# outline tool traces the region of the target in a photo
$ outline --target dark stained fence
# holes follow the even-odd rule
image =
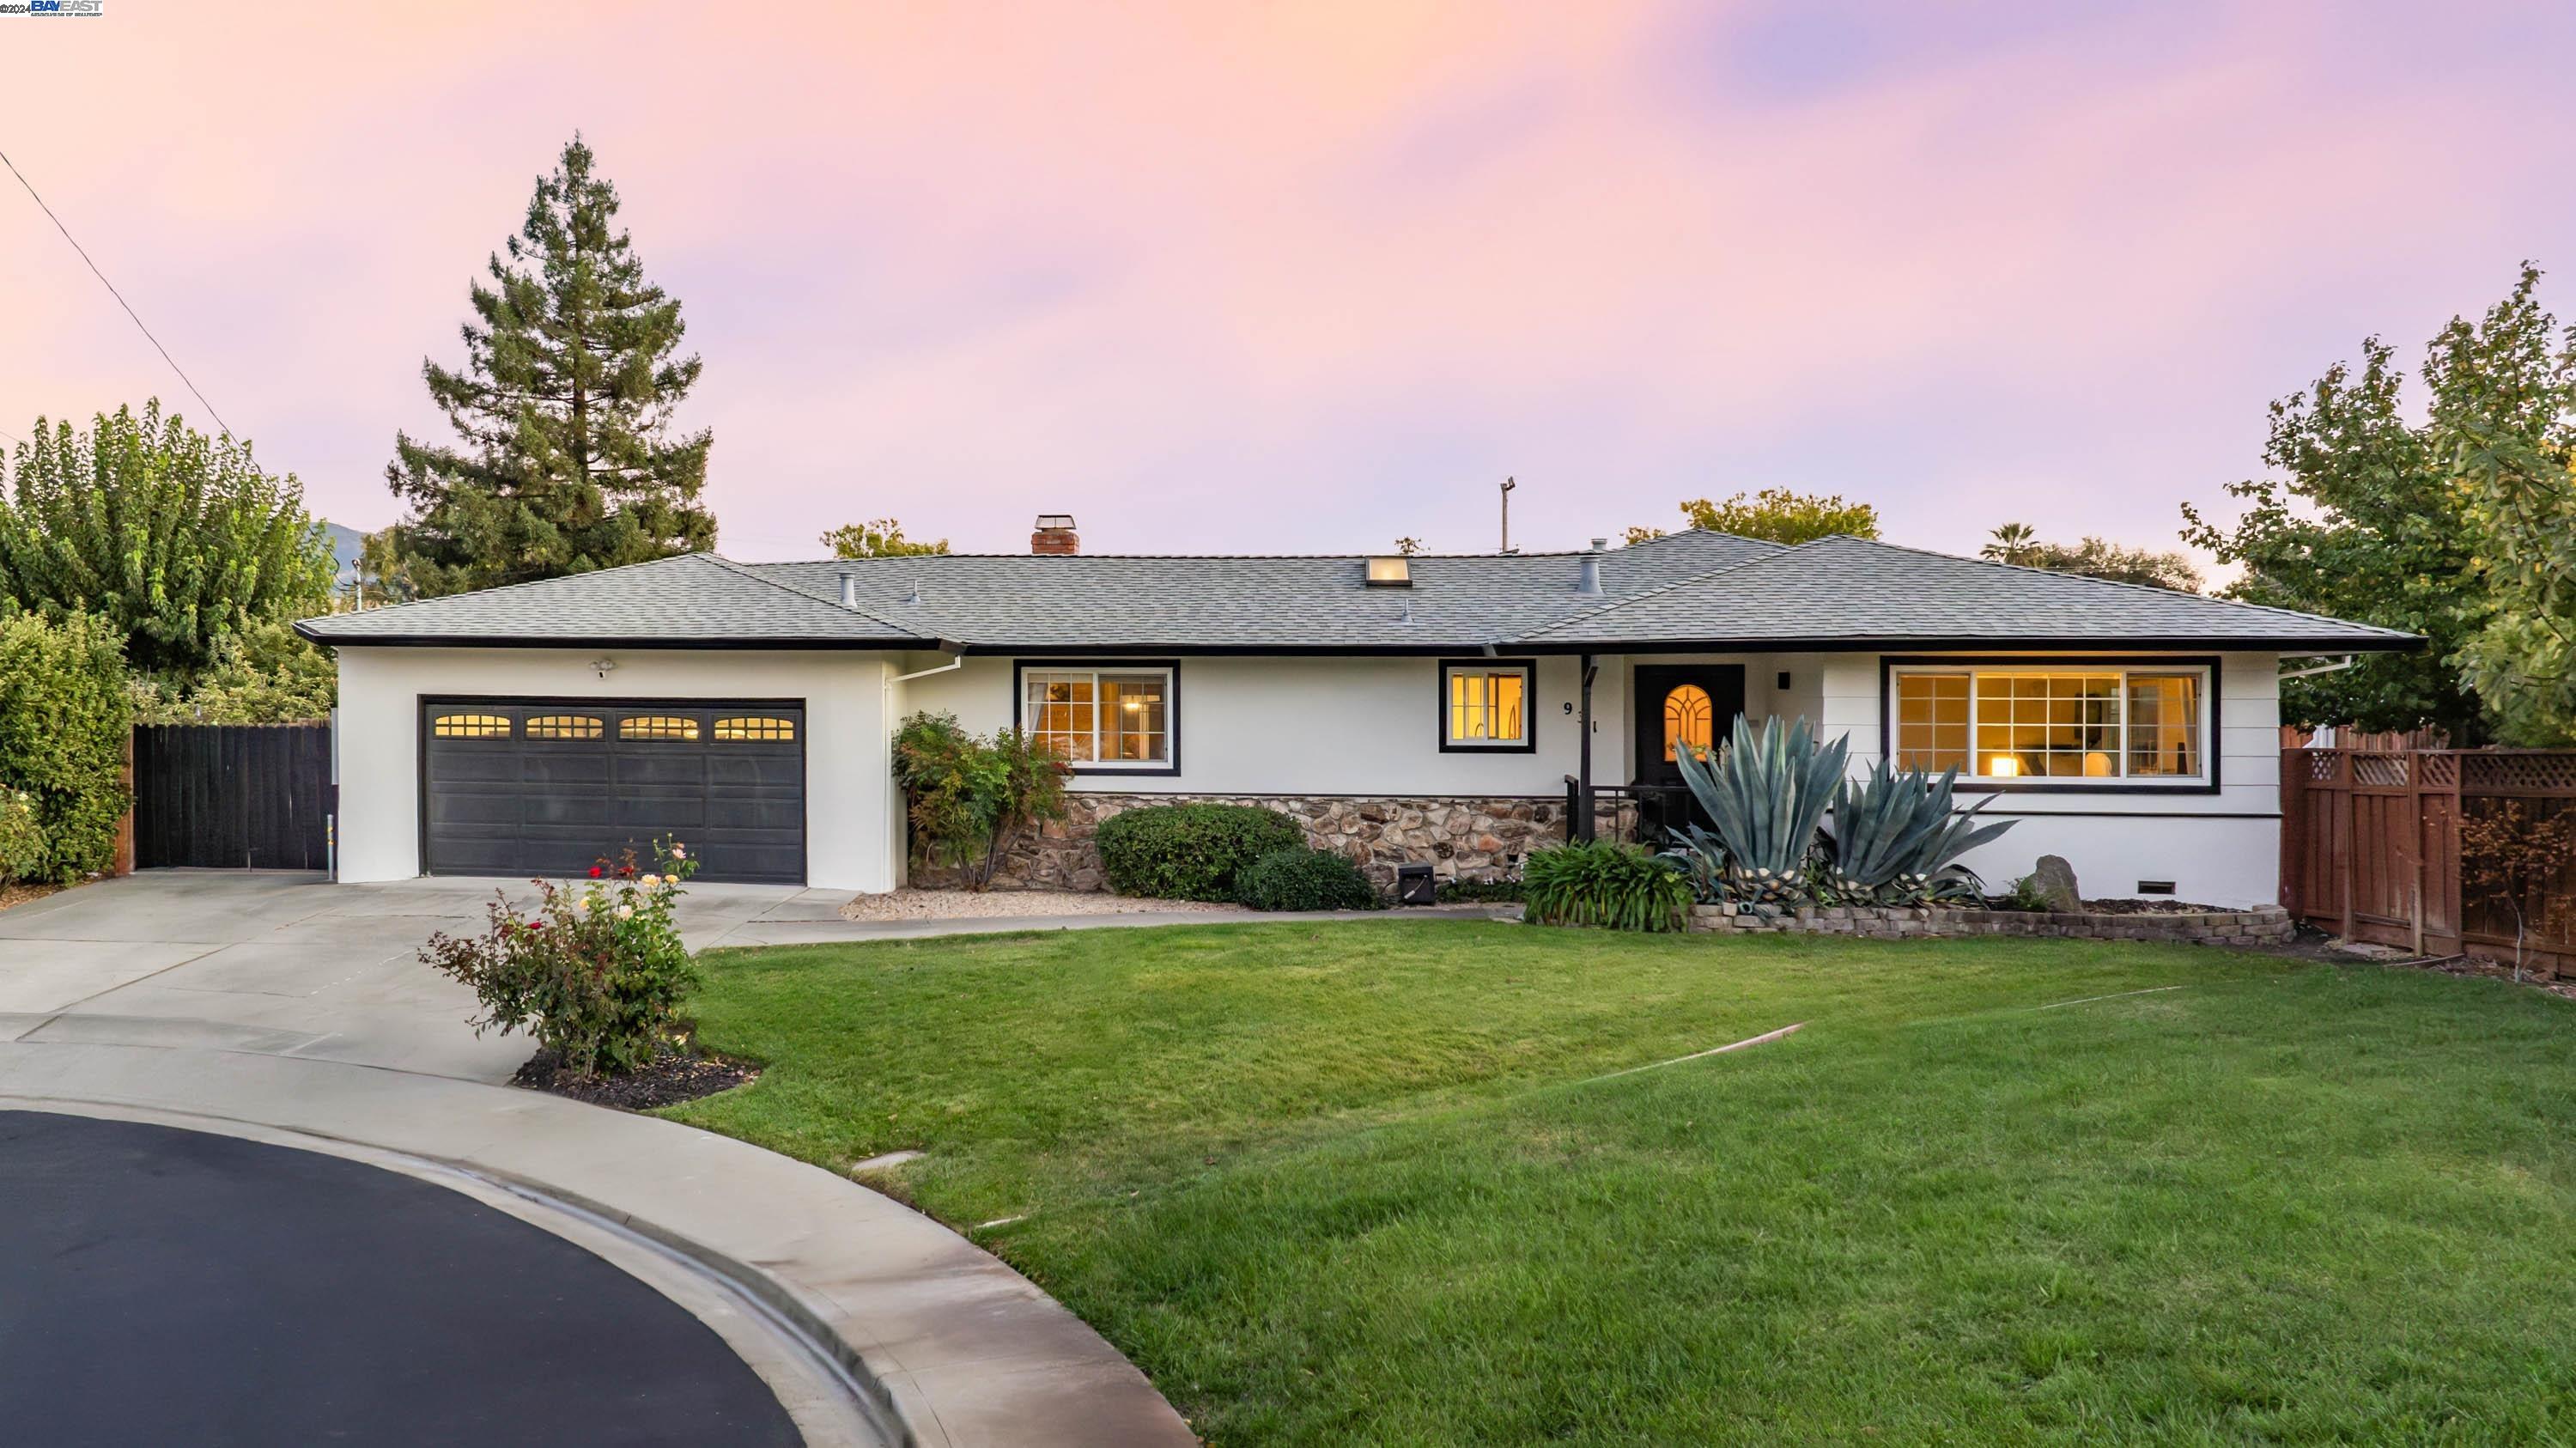
[[[2293,915],[2350,939],[2391,945],[2434,956],[2472,954],[2511,962],[2517,946],[2512,902],[2464,886],[2461,823],[2515,803],[2536,815],[2576,809],[2576,751],[2309,749],[2283,751],[2282,901]],[[2576,974],[2576,866],[2552,880],[2536,882],[2522,904],[2528,932],[2521,945],[2525,963],[2544,975]]]
[[[135,868],[193,867],[322,870],[329,866],[331,731],[329,725],[142,725],[133,730]]]

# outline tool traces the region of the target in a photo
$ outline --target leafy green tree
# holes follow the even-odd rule
[[[2456,317],[2435,340],[2427,372],[2435,387],[2429,428],[2434,452],[2452,479],[2477,530],[2488,610],[2459,646],[2457,660],[2502,738],[2517,744],[2549,746],[2576,743],[2576,470],[2576,329],[2563,330],[2536,302],[2537,269],[2526,264],[2514,292],[2474,326]]]
[[[1839,534],[1871,539],[1879,537],[1879,522],[1873,505],[1849,502],[1838,495],[1803,494],[1772,487],[1753,494],[1739,493],[1719,503],[1703,499],[1682,502],[1680,509],[1690,527],[1792,545]]]
[[[472,285],[463,372],[423,362],[428,390],[460,441],[451,447],[398,435],[387,484],[413,515],[393,528],[381,566],[422,597],[540,579],[712,548],[717,525],[701,503],[712,433],[678,434],[672,416],[700,375],[700,359],[677,354],[684,334],[680,303],[646,280],[628,234],[614,225],[620,204],[613,184],[595,174],[592,151],[576,135],[552,173],[538,181],[521,230],[487,263],[492,285]]]
[[[326,608],[336,568],[327,538],[305,510],[298,481],[263,472],[246,443],[199,434],[153,401],[139,418],[128,408],[97,416],[87,431],[39,419],[28,442],[17,447],[8,492],[0,500],[0,598],[56,622],[80,613],[98,614],[118,630],[127,662],[138,671],[184,675],[208,665],[225,633]]]
[[[2131,547],[2090,535],[2073,545],[2039,541],[2026,525],[2014,523],[1999,527],[1980,553],[1989,560],[2049,571],[2186,592],[2199,592],[2204,579],[2186,555]]]
[[[122,776],[131,718],[121,636],[114,621],[72,611],[53,621],[28,613],[0,619],[0,787],[32,795],[44,845],[40,877],[68,882],[112,867],[117,829],[130,801]]]
[[[328,719],[336,701],[336,665],[329,654],[309,643],[282,622],[263,622],[219,639],[213,664],[199,673],[183,692],[168,690],[159,681],[137,680],[133,688],[136,723],[240,724],[316,722]]]
[[[2480,710],[2449,658],[2483,622],[2486,604],[2476,572],[2473,524],[2461,499],[2431,457],[2427,440],[2402,414],[2402,375],[2391,348],[2376,337],[2365,340],[2358,369],[2338,362],[2308,390],[2272,403],[2264,459],[2280,475],[2230,484],[2227,491],[2248,505],[2233,527],[2222,530],[2186,503],[2183,538],[2244,571],[2222,596],[2415,631],[2432,640],[2424,652],[2364,655],[2356,667],[2283,685],[2283,722],[2400,730],[2436,723],[2464,743],[2481,735]]]
[[[841,525],[821,535],[820,541],[831,548],[836,558],[849,559],[889,556],[939,555],[950,553],[948,540],[918,541],[907,539],[899,522],[891,518],[881,518],[862,523]]]

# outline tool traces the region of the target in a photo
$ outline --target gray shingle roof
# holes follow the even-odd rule
[[[710,554],[688,554],[641,564],[306,620],[299,627],[307,636],[328,644],[455,643],[583,646],[610,642],[672,646],[920,646],[931,644],[887,620],[841,607],[835,598],[817,597]]]
[[[1819,540],[1558,620],[1528,636],[1527,642],[1557,647],[1694,641],[1710,645],[1759,647],[1866,642],[1896,645],[1964,644],[2127,645],[2154,642],[2200,647],[2306,645],[2364,650],[2412,647],[2414,635],[2314,615],[1836,536]]]
[[[2007,566],[1841,537],[1790,547],[1694,530],[1599,554],[1602,594],[1578,592],[1584,553],[1414,557],[1411,588],[1368,588],[1362,557],[957,555],[741,565],[706,554],[306,621],[301,629],[322,643],[710,647],[967,647],[982,652],[1614,650],[1641,646],[1852,648],[1875,645],[2290,646],[2367,650],[2413,647],[2413,636],[2304,614]],[[858,607],[839,604],[842,572],[854,576]]]
[[[1253,556],[1210,557],[961,555],[746,565],[757,574],[837,599],[841,571],[854,573],[861,607],[916,630],[989,650],[1203,648],[1473,649],[1527,632],[1599,600],[1576,592],[1582,553],[1414,557],[1409,588],[1367,588],[1363,557]],[[1715,533],[1689,532],[1598,555],[1605,598],[1625,598],[1782,550],[1776,545]]]

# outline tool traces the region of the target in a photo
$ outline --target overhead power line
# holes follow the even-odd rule
[[[0,164],[5,164],[44,213],[143,334],[228,436],[232,431],[202,392],[143,321],[67,228],[5,152],[0,152]]]

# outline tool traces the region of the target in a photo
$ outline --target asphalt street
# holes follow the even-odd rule
[[[572,1243],[437,1184],[331,1155],[146,1123],[27,1111],[0,1111],[0,1420],[10,1441],[34,1444],[798,1444],[799,1434],[773,1394],[715,1332],[657,1292]]]

